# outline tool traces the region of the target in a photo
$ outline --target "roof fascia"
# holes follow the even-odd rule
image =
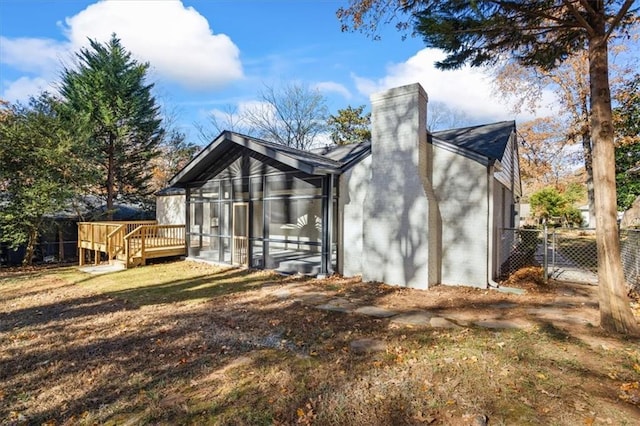
[[[433,144],[435,146],[439,147],[448,151],[462,156],[468,158],[481,164],[485,166],[488,166],[492,164],[491,160],[487,157],[470,150],[447,142],[432,136],[428,138],[428,142]]]

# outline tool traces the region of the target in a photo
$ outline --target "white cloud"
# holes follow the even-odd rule
[[[15,102],[20,101],[24,102],[29,99],[30,96],[36,96],[43,91],[48,91],[52,93],[56,92],[55,88],[51,86],[48,80],[41,78],[36,78],[22,77],[17,80],[9,83],[4,83],[5,87],[3,91],[2,98],[3,99],[10,102]]]
[[[341,95],[346,99],[351,99],[352,96],[348,89],[342,84],[330,81],[320,82],[315,84],[314,87],[318,90],[322,92],[333,92]]]
[[[244,77],[238,49],[229,37],[223,34],[214,34],[207,20],[192,7],[186,7],[178,0],[157,1],[100,1],[89,6],[74,16],[66,18],[63,31],[68,40],[60,41],[50,39],[1,37],[0,63],[32,75],[9,83],[3,83],[7,87],[2,96],[7,99],[15,96],[44,79],[55,80],[63,64],[70,65],[69,59],[80,47],[88,45],[89,38],[106,43],[114,32],[121,39],[124,46],[136,59],[150,63],[153,74],[192,90],[217,88]]]
[[[65,33],[74,46],[87,45],[87,38],[106,42],[114,32],[122,41],[124,46],[139,59],[150,62],[158,74],[192,89],[215,88],[243,77],[242,67],[239,57],[239,50],[229,37],[223,34],[214,34],[207,20],[192,7],[185,7],[180,0],[165,0],[160,2],[140,1],[101,1],[90,6],[73,17],[66,19]]]
[[[444,58],[444,53],[436,49],[425,48],[421,50],[405,62],[388,65],[386,76],[379,79],[372,79],[351,75],[359,92],[368,96],[373,93],[408,84],[419,82],[424,88],[428,95],[430,102],[438,101],[447,104],[450,108],[466,113],[471,119],[492,121],[513,119],[514,114],[510,113],[511,107],[505,100],[499,99],[492,93],[491,78],[480,69],[466,66],[456,70],[449,70],[445,71],[436,69],[434,63]],[[529,114],[522,113],[520,117],[526,119]]]
[[[6,64],[24,72],[34,72],[43,75],[54,75],[59,69],[62,61],[66,60],[69,54],[70,45],[67,43],[63,43],[50,39],[26,38],[18,38],[12,39],[5,37],[0,37],[0,63]]]

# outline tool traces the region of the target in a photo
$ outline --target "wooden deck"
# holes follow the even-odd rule
[[[94,264],[98,264],[105,253],[108,262],[122,262],[126,268],[145,264],[147,259],[182,255],[186,255],[185,230],[185,225],[159,225],[154,221],[137,221],[133,222],[78,222],[78,242],[80,265],[84,264],[87,254],[87,250],[93,251]]]

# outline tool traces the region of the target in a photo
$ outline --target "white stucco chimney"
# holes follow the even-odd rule
[[[417,83],[371,95],[372,115],[372,135],[371,178],[364,201],[363,228],[363,280],[384,282],[390,284],[423,289],[439,281],[440,269],[440,221],[432,186],[429,178],[428,155],[430,148],[427,143],[427,95],[421,85]]]

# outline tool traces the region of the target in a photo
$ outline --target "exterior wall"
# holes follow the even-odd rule
[[[442,272],[441,283],[452,285],[467,285],[483,288],[487,287],[488,270],[487,266],[489,245],[488,236],[489,219],[488,182],[488,168],[472,160],[439,147],[433,147],[433,160],[432,167],[433,185],[438,202],[439,210],[442,220]]]
[[[363,244],[362,271],[364,281],[380,281],[390,284],[424,289],[437,282],[438,258],[437,253],[430,253],[430,217],[434,207],[430,205],[429,190],[425,185],[431,186],[425,174],[427,157],[426,150],[419,147],[427,144],[426,118],[427,96],[419,83],[389,90],[371,97],[372,109],[372,136],[371,179],[364,199]]]
[[[518,154],[517,145],[517,137],[513,133],[506,147],[501,163],[500,170],[496,171],[495,176],[497,180],[514,194],[519,197],[522,195]]]
[[[185,207],[186,209],[185,195],[165,195],[156,197],[156,218],[158,224],[169,225],[184,225],[186,222],[186,218]]]
[[[340,179],[338,212],[340,212],[338,241],[341,248],[339,252],[338,271],[345,276],[362,275],[363,241],[363,228],[364,224],[363,217],[364,200],[371,177],[371,157],[369,156],[343,174]]]

